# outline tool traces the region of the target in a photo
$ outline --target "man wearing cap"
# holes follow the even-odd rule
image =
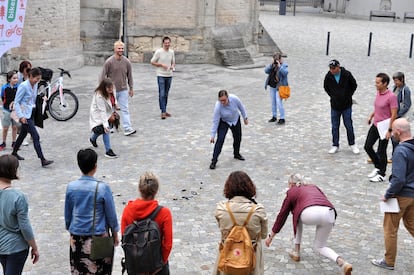
[[[325,76],[324,85],[325,92],[330,96],[331,112],[332,145],[332,146],[328,153],[333,154],[339,150],[339,128],[341,115],[347,132],[348,143],[351,149],[354,154],[359,154],[359,150],[355,143],[355,138],[352,119],[352,97],[357,87],[357,84],[355,79],[351,73],[343,67],[341,67],[338,60],[333,59],[329,63],[329,70]]]

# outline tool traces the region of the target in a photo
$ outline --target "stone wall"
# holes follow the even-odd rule
[[[27,4],[21,47],[15,48],[9,51],[3,58],[2,72],[17,68],[21,60],[27,59],[31,61],[34,66],[50,67],[55,70],[59,67],[67,69],[79,68],[84,65],[83,55],[79,36],[80,28],[80,24],[79,20],[80,14],[80,5],[79,1],[72,1],[50,0],[46,1],[40,0],[29,0]]]
[[[115,3],[110,1],[81,0],[80,15],[80,38],[82,43],[84,58],[85,56],[85,64],[90,65],[99,65],[103,64],[107,57],[113,54],[113,45],[116,40],[120,39],[122,15],[122,1],[118,1]]]
[[[210,63],[232,65],[236,62],[251,62],[251,56],[257,54],[258,18],[258,0],[252,0],[151,0],[127,0],[127,20],[125,41],[129,58],[134,62],[149,62],[155,49],[161,47],[161,38],[166,35],[172,38],[172,46],[176,53],[177,63]],[[122,1],[104,0],[50,0],[46,1],[31,0],[28,1],[21,47],[10,50],[2,60],[2,72],[17,68],[21,60],[28,59],[36,66],[49,67],[53,69],[60,67],[68,69],[79,68],[85,64],[99,65],[113,53],[113,42],[122,36]],[[224,43],[230,37],[234,43]]]
[[[134,62],[149,62],[154,50],[161,47],[161,40],[163,36],[169,36],[172,40],[172,46],[176,53],[177,63],[211,63],[222,64],[225,59],[222,53],[215,46],[216,33],[238,34],[238,42],[237,49],[229,49],[229,54],[237,53],[240,49],[244,49],[242,55],[257,54],[257,41],[258,19],[257,0],[203,0],[195,1],[177,0],[173,1],[161,0],[155,2],[151,0],[128,0],[127,33],[129,58]]]

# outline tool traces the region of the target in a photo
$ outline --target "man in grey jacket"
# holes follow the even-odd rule
[[[392,174],[389,186],[382,198],[384,202],[391,198],[397,198],[400,209],[399,213],[384,213],[384,219],[383,223],[385,247],[385,255],[383,259],[375,259],[370,262],[376,266],[390,270],[394,270],[395,260],[397,252],[397,237],[400,220],[403,219],[405,227],[412,236],[414,236],[414,140],[411,133],[409,122],[404,118],[399,118],[392,123],[392,134],[394,139],[400,143],[395,149],[393,156]]]

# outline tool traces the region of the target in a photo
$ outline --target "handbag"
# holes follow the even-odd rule
[[[290,86],[279,86],[279,97],[282,99],[286,99],[290,97]]]
[[[92,238],[90,256],[89,258],[92,260],[96,260],[101,259],[108,257],[113,257],[114,247],[114,241],[113,237],[109,235],[109,230],[107,230],[108,236],[95,236],[95,226],[96,206],[96,202],[98,190],[99,182],[97,182],[94,199],[93,223],[92,228]]]
[[[110,126],[110,127],[114,127],[114,128],[118,129],[120,124],[120,116],[115,110],[111,115],[109,119],[108,118],[108,122]]]

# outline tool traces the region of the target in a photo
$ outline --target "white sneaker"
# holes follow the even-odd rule
[[[124,135],[127,136],[129,136],[136,133],[136,130],[132,128],[129,129],[124,131]]]
[[[30,143],[26,140],[23,140],[22,144],[20,145],[24,146],[28,146],[29,144]]]
[[[368,178],[372,178],[376,176],[377,174],[378,176],[379,169],[375,168],[372,172],[367,175]]]
[[[350,145],[350,147],[353,153],[355,154],[359,154],[360,152],[360,151],[355,144],[354,145]]]
[[[336,146],[332,146],[332,148],[327,152],[330,154],[335,154],[338,150],[339,148]]]
[[[371,180],[368,181],[373,182],[381,182],[385,181],[385,178],[382,176],[378,174],[377,175],[369,179]]]

